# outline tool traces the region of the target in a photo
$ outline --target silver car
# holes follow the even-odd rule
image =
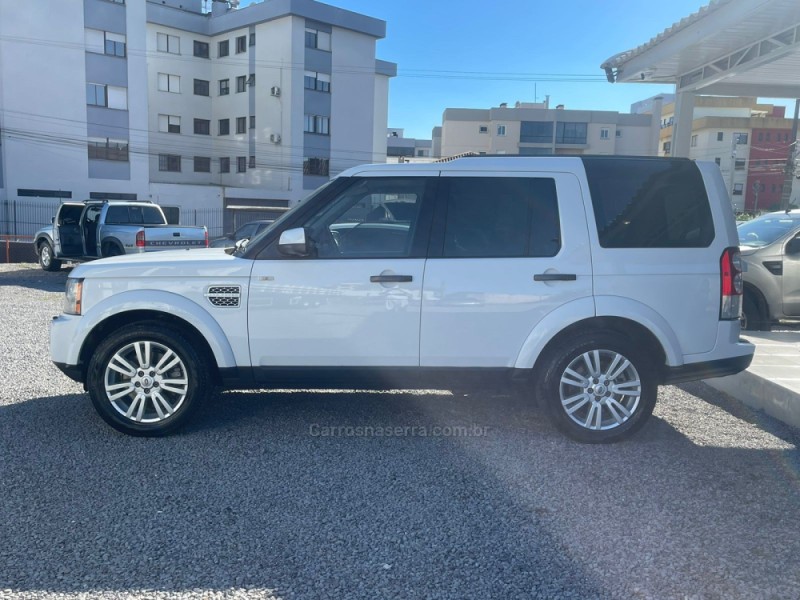
[[[776,212],[767,214],[739,225],[738,229],[742,259],[746,266],[744,273],[743,327],[752,330],[769,330],[771,324],[779,320],[800,320],[800,209],[787,212]]]

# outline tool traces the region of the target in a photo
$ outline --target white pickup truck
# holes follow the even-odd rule
[[[84,384],[98,413],[114,428],[133,435],[163,435],[178,428],[218,386],[230,388],[459,389],[508,384],[518,385],[533,405],[538,401],[561,431],[582,442],[610,442],[630,436],[646,422],[654,407],[658,385],[737,373],[749,366],[755,347],[739,338],[743,282],[735,220],[718,166],[681,159],[615,157],[466,157],[443,164],[361,166],[343,173],[249,241],[230,251],[215,249],[117,257],[77,267],[68,278],[64,312],[51,323],[51,357],[62,371]]]
[[[208,232],[204,226],[187,226],[169,225],[161,208],[157,205],[148,201],[100,201],[72,202],[61,204],[51,225],[39,230],[34,237],[35,248],[41,268],[50,272],[60,269],[62,261],[79,262],[100,258],[170,249],[203,248],[208,246]]]

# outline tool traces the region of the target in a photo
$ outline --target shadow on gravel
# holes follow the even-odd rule
[[[136,439],[113,432],[96,416],[85,394],[42,398],[0,408],[0,524],[0,588],[26,592],[93,593],[149,590],[170,592],[248,590],[248,594],[271,590],[280,598],[340,597],[345,598],[420,597],[443,598],[630,597],[659,595],[647,584],[656,567],[679,575],[678,595],[735,596],[764,584],[750,570],[786,581],[786,568],[800,552],[800,519],[784,519],[787,502],[797,502],[797,491],[782,481],[780,469],[764,469],[765,451],[697,446],[663,419],[655,417],[631,442],[607,446],[586,446],[567,441],[524,402],[513,396],[462,396],[362,393],[230,392],[209,401],[185,433],[164,439]],[[433,435],[436,428],[464,427],[472,436]],[[606,575],[607,564],[618,565],[622,576]],[[793,543],[775,545],[788,532]],[[771,456],[796,453],[776,450]]]
[[[0,408],[2,499],[0,506],[0,589],[64,593],[113,591],[272,590],[279,598],[480,597],[603,597],[603,593],[584,572],[581,559],[569,556],[561,540],[550,533],[547,522],[558,506],[520,506],[518,494],[496,475],[491,456],[498,451],[520,453],[534,464],[546,458],[525,448],[533,437],[554,448],[566,445],[554,431],[533,419],[511,397],[480,401],[460,397],[357,393],[236,393],[221,394],[201,410],[190,429],[179,435],[160,439],[137,439],[115,433],[97,417],[84,394],[42,398]],[[407,428],[407,435],[361,437],[314,435],[325,427]],[[434,427],[489,427],[484,436],[464,437],[435,436]],[[516,415],[497,417],[498,404]]]
[[[67,277],[71,269],[66,267],[56,272],[46,272],[37,267],[25,269],[7,270],[0,271],[0,287],[7,286],[16,286],[48,292],[63,292],[65,287]]]

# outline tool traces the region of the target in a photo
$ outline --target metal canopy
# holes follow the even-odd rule
[[[794,98],[800,97],[800,0],[713,0],[708,5],[677,23],[643,45],[611,57],[601,65],[611,82],[622,82],[675,84],[677,93],[690,92],[712,95]]]

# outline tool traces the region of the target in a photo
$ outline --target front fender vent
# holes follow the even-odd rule
[[[240,306],[241,286],[210,286],[205,295],[210,303],[215,307],[224,308],[236,308]]]

